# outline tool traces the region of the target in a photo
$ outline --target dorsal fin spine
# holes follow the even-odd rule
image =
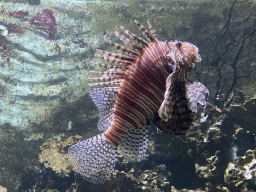
[[[117,47],[115,48],[120,49],[125,53],[131,56],[137,56],[140,54],[138,52],[131,50],[127,48],[112,41],[107,39],[106,42],[110,43],[111,45]]]
[[[139,28],[145,38],[148,39],[149,42],[153,42],[155,39],[153,35],[147,31],[143,25],[141,24],[135,19],[135,22]],[[152,27],[152,26],[150,23],[151,27]],[[152,28],[151,29],[152,31]]]
[[[131,57],[124,55],[116,53],[108,52],[102,50],[96,49],[96,51],[104,55],[106,55],[110,57],[115,57],[113,58],[124,60],[133,62],[135,59],[134,57]]]
[[[158,40],[157,37],[157,36],[153,27],[149,21],[147,21],[149,28],[149,30],[154,39],[151,41]]]
[[[101,63],[97,62],[92,62],[93,64],[104,67],[110,69],[117,69],[126,70],[130,67],[126,66],[114,65]]]
[[[125,28],[121,26],[120,25],[121,28],[124,32],[125,33],[131,37],[131,38],[137,40],[140,44],[141,42],[144,46],[148,46],[150,44],[141,38],[132,33],[128,30]]]
[[[118,59],[117,59],[114,57],[109,56],[105,55],[94,54],[96,55],[94,56],[96,56],[107,61],[114,63],[127,65],[131,65],[132,63],[132,62],[124,60]]]
[[[123,35],[117,31],[115,31],[115,35],[120,38],[121,42],[122,41],[127,45],[134,49],[140,51],[138,52],[142,52],[143,48],[133,42],[129,39],[127,38]]]

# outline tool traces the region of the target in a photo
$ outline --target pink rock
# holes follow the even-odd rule
[[[34,26],[36,29],[44,32],[48,34],[50,39],[53,39],[55,34],[57,31],[56,20],[53,14],[53,11],[49,9],[44,9],[39,15],[35,16],[29,21],[30,25]]]

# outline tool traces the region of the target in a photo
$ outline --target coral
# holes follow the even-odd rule
[[[16,33],[20,35],[21,35],[25,32],[23,28],[20,26],[15,24],[9,23],[6,24],[6,25],[9,32],[10,33]]]
[[[0,187],[0,191],[3,192],[7,192],[7,189],[1,186]]]
[[[234,96],[229,100],[230,104],[227,104],[221,113],[214,112],[214,109],[207,109],[206,112],[207,117],[205,121],[201,121],[201,117],[197,116],[198,120],[194,122],[195,127],[192,127],[187,135],[187,138],[190,142],[190,148],[187,152],[193,160],[195,166],[196,174],[205,181],[211,184],[215,191],[218,190],[228,191],[226,190],[237,191],[241,191],[247,188],[248,190],[255,187],[255,180],[254,176],[256,164],[255,157],[255,131],[255,116],[256,112],[255,101],[256,98],[248,99],[244,97],[241,91],[235,90]],[[244,153],[245,155],[241,157]]]
[[[9,12],[9,16],[12,16],[16,18],[22,18],[28,15],[30,13],[27,11],[19,10],[21,11],[17,11]]]
[[[143,171],[139,176],[138,174],[137,182],[140,182],[140,188],[143,190],[163,191],[166,191],[170,189],[170,185],[168,177],[171,175],[171,172],[167,170],[166,165],[162,164],[155,167],[155,168],[151,170],[147,170]]]
[[[20,26],[16,24],[5,22],[7,21],[0,21],[0,28],[1,34],[0,32],[0,37],[5,37],[2,39],[6,40],[5,38],[11,33],[16,33],[21,36],[25,32],[23,28]]]
[[[13,50],[13,46],[9,44],[11,43],[6,39],[9,34],[12,33],[16,32],[20,34],[23,32],[21,27],[18,26],[13,24],[9,24],[3,21],[0,21],[0,59],[3,60],[10,66],[10,59],[11,57],[15,57],[17,56],[17,52]]]
[[[171,188],[171,192],[202,192],[209,191],[209,188],[207,187],[204,189],[195,189],[191,190],[187,189],[177,190],[173,185]]]
[[[256,154],[256,149],[252,150],[248,149],[250,150],[246,151],[245,155],[241,157],[238,157],[237,161],[233,163],[230,162],[228,166],[225,171],[224,179],[225,183],[232,185],[235,189],[240,188],[238,189],[243,190],[248,187],[246,186],[249,184],[256,185],[256,158],[255,160]]]
[[[17,52],[13,51],[13,47],[12,49],[11,45],[7,44],[7,42],[2,42],[0,39],[0,58],[4,59],[3,58],[13,57],[17,56]]]
[[[210,179],[213,177],[217,176],[216,175],[217,170],[216,169],[216,165],[218,161],[218,157],[217,154],[219,153],[217,150],[215,155],[210,157],[206,159],[208,163],[208,164],[205,165],[207,166],[201,166],[197,163],[195,163],[195,167],[197,175],[198,175],[203,178]]]
[[[45,168],[49,167],[53,169],[56,173],[61,175],[62,176],[68,176],[68,175],[72,169],[72,164],[69,160],[68,155],[66,149],[72,145],[77,143],[81,141],[83,137],[79,136],[73,136],[71,137],[70,137],[64,141],[62,141],[58,142],[52,139],[47,140],[41,147],[40,145],[41,152],[39,155],[39,161],[44,164]]]
[[[55,34],[57,33],[56,19],[55,18],[53,14],[53,11],[49,9],[45,9],[41,11],[43,12],[42,13],[30,19],[29,23],[36,28],[36,29],[49,35],[49,39],[53,39]]]

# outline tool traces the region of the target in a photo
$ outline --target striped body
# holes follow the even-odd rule
[[[118,93],[118,97],[115,104],[114,111],[114,118],[113,122],[104,134],[108,141],[115,145],[119,143],[128,130],[136,128],[136,127],[145,126],[147,122],[150,118],[159,108],[164,98],[165,86],[166,79],[169,74],[164,68],[164,64],[167,62],[165,57],[166,49],[166,42],[156,41],[151,43],[136,60],[127,73],[123,80],[122,84]]]
[[[129,161],[140,161],[146,157],[146,151],[148,144],[148,134],[150,119],[153,114],[158,112],[161,119],[160,124],[168,124],[161,129],[168,132],[190,127],[192,120],[192,112],[196,112],[198,102],[204,106],[206,102],[207,90],[197,82],[193,82],[187,79],[187,74],[194,66],[194,62],[201,60],[197,47],[190,43],[178,41],[159,41],[151,24],[148,21],[149,32],[137,21],[135,21],[146,40],[135,35],[123,27],[121,27],[124,32],[133,39],[138,41],[138,45],[123,35],[116,31],[115,34],[122,41],[132,49],[127,48],[111,41],[107,40],[110,44],[123,51],[125,55],[98,50],[96,56],[112,64],[96,63],[93,64],[108,68],[105,72],[94,71],[91,73],[103,76],[90,79],[103,82],[92,83],[91,86],[105,86],[102,88],[95,88],[89,93],[92,99],[98,108],[99,112],[99,118],[98,127],[103,133],[92,138],[83,141],[69,148],[69,152],[70,158],[79,173],[89,180],[94,183],[101,183],[110,178],[117,160],[117,150]]]

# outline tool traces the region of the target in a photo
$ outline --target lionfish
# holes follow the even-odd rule
[[[89,94],[99,110],[99,118],[98,127],[103,133],[81,142],[70,147],[68,152],[71,160],[79,173],[93,183],[102,183],[106,180],[109,180],[114,169],[118,153],[122,155],[127,161],[142,161],[145,157],[148,144],[148,137],[150,121],[151,117],[159,111],[161,121],[169,122],[168,126],[163,126],[162,130],[168,133],[178,130],[187,130],[191,124],[193,116],[192,113],[197,111],[197,103],[206,105],[207,88],[201,83],[192,81],[187,78],[187,74],[191,68],[195,67],[194,62],[198,62],[202,59],[198,53],[198,48],[191,43],[179,41],[159,41],[152,25],[148,22],[149,31],[144,28],[136,19],[135,22],[142,33],[144,38],[139,37],[129,31],[121,26],[122,31],[133,39],[138,41],[138,45],[117,31],[114,33],[119,39],[133,49],[127,48],[109,40],[105,40],[118,49],[122,50],[126,54],[113,53],[100,50],[96,50],[100,53],[95,55],[113,64],[106,64],[94,62],[94,64],[108,68],[105,72],[95,71],[91,73],[103,75],[100,77],[90,79],[92,80],[104,81],[90,84],[96,86],[104,85],[104,88],[94,88]]]

